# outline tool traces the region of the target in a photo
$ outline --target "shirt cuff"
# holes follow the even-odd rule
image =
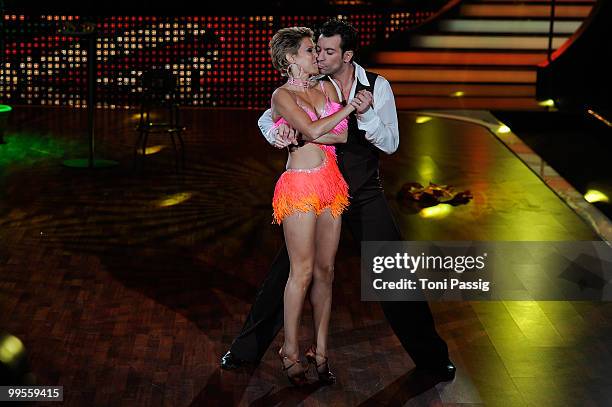
[[[276,137],[275,131],[276,129],[277,128],[273,126],[265,133],[265,137],[269,143],[269,144],[274,145]]]
[[[358,123],[366,125],[375,119],[376,115],[372,106],[367,111],[362,114],[357,114],[357,119]]]
[[[374,134],[378,128],[380,124],[380,120],[378,116],[374,111],[372,107],[362,114],[357,116],[357,123],[359,129],[366,132],[365,137],[367,140],[372,141],[375,139]]]

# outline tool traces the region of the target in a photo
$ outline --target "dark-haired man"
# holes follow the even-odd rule
[[[336,89],[342,103],[355,98],[359,106],[355,115],[349,116],[349,133],[347,143],[336,145],[338,165],[349,186],[351,199],[350,207],[343,215],[343,219],[356,241],[398,241],[402,238],[386,200],[379,176],[379,150],[389,154],[396,152],[399,142],[398,122],[393,93],[389,82],[382,76],[368,72],[352,60],[357,46],[357,31],[348,22],[332,19],[322,25],[317,42],[317,60],[320,73],[327,75]],[[287,250],[283,246],[272,265],[271,269],[258,294],[242,330],[221,360],[222,369],[233,369],[260,360],[283,324],[283,294],[289,273],[289,261]],[[436,331],[433,318],[427,302],[400,302],[380,301],[383,311],[393,330],[419,369],[433,374],[441,381],[453,380],[456,368],[449,359],[447,346]],[[285,127],[274,131],[269,109],[259,120],[260,129],[270,144],[283,148],[296,141],[295,131]],[[309,141],[305,135],[300,135],[304,140]]]

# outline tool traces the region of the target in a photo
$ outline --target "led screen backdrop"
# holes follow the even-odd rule
[[[329,16],[217,16],[108,16],[93,18],[98,31],[97,47],[97,106],[116,108],[135,106],[139,103],[140,85],[139,78],[143,71],[156,67],[164,67],[172,70],[179,82],[179,99],[182,105],[214,107],[263,107],[268,105],[272,91],[281,81],[279,74],[272,67],[268,53],[268,42],[275,31],[282,27],[300,25],[315,27]],[[81,39],[59,33],[66,22],[80,22],[83,17],[67,15],[26,15],[7,12],[3,19],[0,79],[0,103],[85,107],[87,95],[87,46]],[[370,45],[376,41],[417,24],[433,13],[427,12],[404,12],[339,16],[352,22],[360,32],[362,46]]]

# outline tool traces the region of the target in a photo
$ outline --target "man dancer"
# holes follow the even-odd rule
[[[357,44],[357,32],[354,27],[345,21],[332,19],[326,22],[321,28],[317,44],[319,71],[330,78],[344,104],[355,97],[360,107],[349,118],[349,131],[347,143],[336,145],[338,165],[349,186],[351,200],[349,209],[343,214],[343,219],[356,241],[401,241],[402,237],[389,209],[379,177],[379,149],[388,154],[396,152],[399,142],[398,122],[393,93],[389,83],[384,77],[366,71],[352,60]],[[288,277],[290,264],[287,249],[283,247],[275,259],[240,333],[233,342],[229,351],[221,358],[221,368],[228,370],[259,362],[283,324],[283,294]],[[418,370],[432,374],[441,382],[454,379],[456,368],[449,359],[447,346],[436,331],[433,317],[427,302],[380,301],[384,313],[394,332],[415,363]],[[273,123],[269,109],[259,120],[260,130],[271,144],[281,149],[295,141],[295,134],[292,129],[284,128],[270,132]]]

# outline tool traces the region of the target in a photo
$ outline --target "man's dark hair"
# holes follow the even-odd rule
[[[352,51],[356,53],[358,45],[358,31],[353,25],[346,21],[334,18],[326,21],[318,30],[318,34],[327,37],[331,37],[335,35],[340,35],[341,39],[340,46],[343,54],[346,51]]]

